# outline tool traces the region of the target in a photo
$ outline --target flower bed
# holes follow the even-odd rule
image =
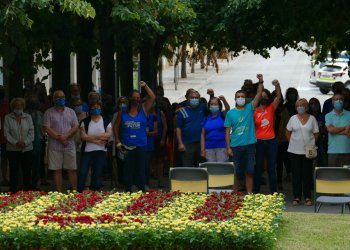
[[[265,248],[270,247],[276,239],[275,235],[280,221],[284,203],[284,196],[279,194],[269,195],[245,195],[232,193],[192,194],[187,194],[176,192],[164,193],[160,192],[140,193],[107,193],[85,192],[81,194],[74,193],[68,194],[52,193],[38,195],[34,194],[36,198],[0,214],[0,249],[37,249],[41,248],[56,249],[131,249],[150,248],[185,249],[189,248],[202,249],[214,249]]]

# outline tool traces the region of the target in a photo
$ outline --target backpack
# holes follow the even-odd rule
[[[84,125],[85,133],[88,134],[88,128],[91,121],[91,117],[89,116],[85,118],[80,122],[79,128],[80,127],[81,127],[82,122]],[[104,117],[102,117],[103,121],[103,123],[105,131],[106,133],[107,127],[108,126],[110,122],[108,118]],[[81,152],[85,152],[86,142],[87,141],[83,141],[81,147]],[[107,147],[107,143],[106,146],[104,147]]]

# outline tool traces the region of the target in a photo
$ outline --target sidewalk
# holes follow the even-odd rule
[[[170,66],[163,70],[163,85],[165,93],[165,97],[169,98],[171,103],[175,102],[179,102],[184,100],[187,89],[192,88],[198,91],[203,88],[205,88],[208,83],[214,78],[219,75],[220,75],[233,66],[233,62],[231,60],[228,64],[226,60],[218,59],[219,73],[216,73],[216,69],[212,66],[209,66],[207,71],[204,69],[200,69],[200,63],[195,64],[195,73],[191,73],[191,67],[187,63],[187,78],[179,78],[178,88],[179,89],[175,90],[174,76],[174,66]],[[179,64],[179,71],[181,71],[181,64]],[[181,72],[179,72],[179,76],[181,76]]]

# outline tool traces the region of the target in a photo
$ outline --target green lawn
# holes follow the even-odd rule
[[[299,250],[310,249],[350,249],[350,214],[332,214],[296,213],[286,212],[284,215],[284,219],[281,225],[281,230],[278,235],[275,249],[286,249],[290,250],[295,249]]]

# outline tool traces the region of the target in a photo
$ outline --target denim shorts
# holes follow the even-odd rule
[[[255,155],[256,151],[255,148],[255,144],[251,144],[247,145],[232,147],[231,148],[233,152],[233,156],[232,158],[234,163],[236,167],[240,173],[248,173],[252,174],[254,173],[255,161]]]

